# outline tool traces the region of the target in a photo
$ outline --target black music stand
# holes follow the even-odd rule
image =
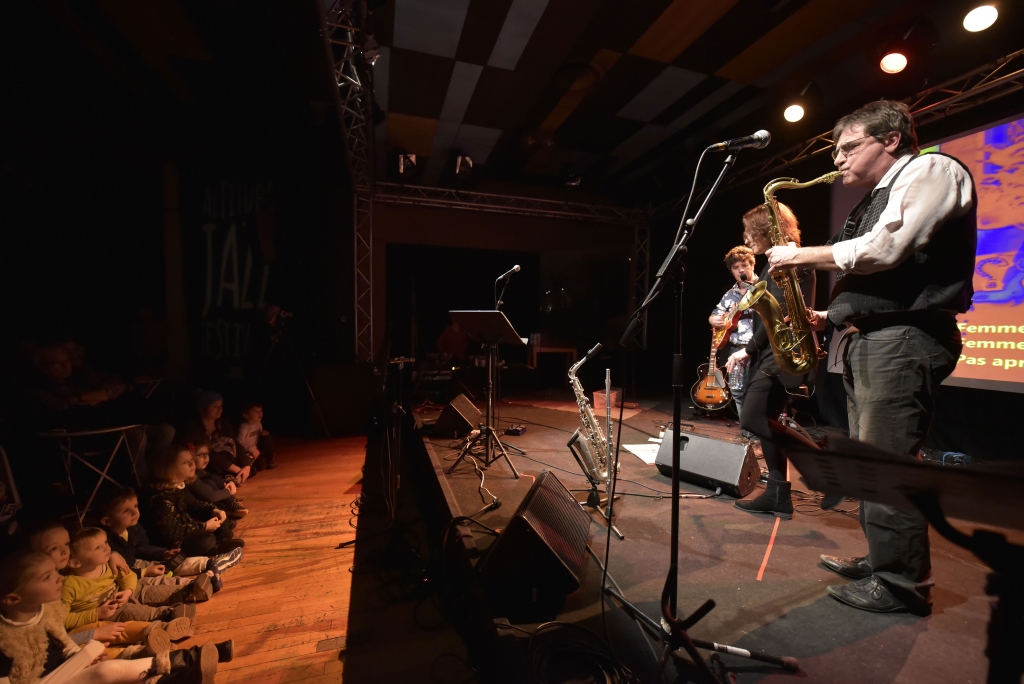
[[[1024,659],[1019,643],[1019,635],[1024,633],[1024,587],[1020,580],[1024,573],[1024,546],[1009,543],[1004,535],[986,530],[976,530],[969,536],[949,524],[946,515],[978,523],[1024,530],[1024,509],[1018,504],[1024,478],[1019,468],[1012,472],[1007,468],[979,466],[947,467],[920,462],[908,455],[889,452],[860,441],[831,435],[823,451],[813,450],[804,445],[788,444],[786,452],[810,487],[828,494],[847,496],[907,509],[918,509],[943,537],[973,553],[991,568],[985,593],[997,598],[992,604],[986,653],[990,660],[987,684],[1019,684],[1024,673]]]
[[[479,433],[462,447],[458,457],[447,472],[451,473],[476,445],[483,442],[483,465],[488,466],[501,457],[505,459],[517,480],[520,476],[510,459],[504,445],[497,436],[492,423],[493,417],[495,361],[498,344],[526,345],[524,341],[513,328],[503,312],[496,310],[456,310],[448,312],[452,319],[472,340],[480,342],[487,348],[486,424],[479,426]]]

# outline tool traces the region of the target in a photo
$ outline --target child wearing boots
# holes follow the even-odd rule
[[[181,556],[179,549],[168,549],[151,544],[143,527],[139,523],[138,499],[133,489],[125,488],[115,494],[102,505],[101,528],[106,532],[108,545],[120,553],[139,578],[134,596],[138,602],[150,606],[163,606],[176,603],[192,603],[210,600],[219,582],[214,575],[212,562],[205,556],[189,558]]]
[[[111,552],[106,533],[101,528],[83,528],[71,536],[69,558],[61,597],[69,611],[65,619],[65,628],[72,629],[101,621],[175,621],[174,625],[166,626],[181,638],[190,635],[195,613],[195,606],[180,603],[161,607],[146,606],[138,602],[135,593],[138,581],[134,573],[112,572],[108,565]]]
[[[176,658],[180,665],[173,671],[169,654],[170,642],[164,632],[155,632],[151,641],[157,656],[130,660],[102,660],[105,645],[95,640],[80,646],[69,637],[63,625],[66,608],[61,599],[63,579],[49,555],[36,551],[23,549],[0,561],[0,679],[11,684],[124,684],[144,682],[150,684],[213,684],[219,658],[218,645],[210,644],[184,652]]]

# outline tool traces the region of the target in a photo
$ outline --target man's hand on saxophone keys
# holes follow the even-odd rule
[[[788,267],[792,267],[794,260],[800,249],[794,242],[790,242],[786,245],[775,246],[768,249],[765,253],[768,258],[769,266],[769,273],[775,273]]]
[[[816,331],[820,331],[825,329],[827,321],[827,311],[817,311],[808,309],[807,312],[809,322],[812,329]]]

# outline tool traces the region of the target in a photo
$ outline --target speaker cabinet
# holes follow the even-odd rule
[[[711,490],[721,487],[724,494],[741,499],[753,490],[760,476],[760,469],[749,445],[737,444],[712,439],[694,434],[682,434],[681,438],[680,461],[680,480]],[[672,456],[672,430],[667,430],[655,461],[660,472],[666,476],[671,476]]]
[[[546,606],[556,604],[578,588],[586,559],[586,548],[591,518],[559,480],[549,471],[542,471],[507,525],[479,565],[480,574],[492,595],[508,600],[507,605],[523,608],[530,604]]]
[[[443,409],[433,428],[433,434],[439,437],[446,438],[461,439],[472,430],[477,429],[484,419],[482,414],[464,394],[460,394]]]

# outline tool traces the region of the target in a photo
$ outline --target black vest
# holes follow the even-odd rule
[[[977,196],[972,177],[972,207],[965,215],[947,220],[936,232],[928,244],[892,269],[868,274],[839,273],[829,307],[829,319],[836,324],[849,324],[851,320],[881,313],[915,310],[942,310],[950,312],[967,312],[974,292],[973,287],[977,233],[976,220]],[[856,238],[871,231],[888,203],[890,191],[901,172],[916,161],[912,159],[895,174],[888,186],[866,196],[851,213],[843,229],[828,244]],[[961,161],[943,154],[960,164],[970,178],[970,171]]]

